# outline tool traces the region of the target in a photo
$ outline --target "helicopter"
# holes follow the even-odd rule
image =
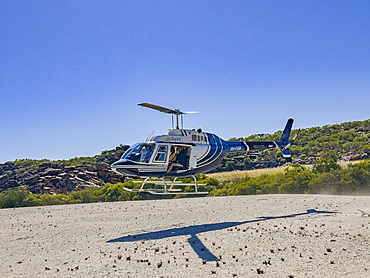
[[[198,184],[195,175],[203,173],[209,172],[218,167],[225,155],[229,153],[242,152],[248,152],[252,150],[259,150],[280,149],[284,158],[288,162],[292,161],[289,147],[294,144],[294,140],[289,140],[290,134],[294,120],[291,117],[287,122],[283,132],[279,141],[226,141],[213,133],[205,132],[200,129],[183,129],[183,115],[196,112],[183,112],[178,109],[171,109],[156,105],[147,103],[140,103],[139,106],[150,108],[168,114],[172,114],[172,126],[167,135],[160,135],[152,136],[144,142],[137,143],[133,145],[124,153],[120,159],[111,165],[112,169],[126,176],[137,178],[145,178],[139,189],[133,189],[124,187],[125,190],[133,192],[147,192],[151,194],[160,194],[164,195],[173,194],[209,194],[205,191],[198,191]],[[177,177],[187,177],[190,176],[194,178],[194,183],[176,183]],[[163,189],[153,189],[143,187],[148,183],[153,184],[163,184]],[[194,191],[186,192],[178,188],[180,186],[195,186]],[[165,178],[174,178],[170,184],[167,184]],[[163,181],[149,181],[154,178],[159,179]],[[176,126],[174,129],[174,117],[176,117]],[[179,117],[182,124],[180,129],[179,122]]]

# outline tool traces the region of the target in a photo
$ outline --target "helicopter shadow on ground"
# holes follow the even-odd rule
[[[306,215],[313,214],[334,214],[339,212],[331,211],[319,211],[314,209],[310,209],[306,211],[307,212],[278,216],[267,216],[257,217],[257,219],[247,221],[239,222],[226,222],[206,224],[189,226],[180,228],[173,228],[164,230],[125,236],[114,239],[107,241],[109,243],[125,242],[129,242],[161,239],[187,235],[190,236],[187,241],[200,258],[206,261],[216,261],[219,259],[210,252],[197,236],[198,234],[211,231],[215,231],[233,227],[238,226],[244,224],[265,221],[275,219],[280,219],[289,218]]]

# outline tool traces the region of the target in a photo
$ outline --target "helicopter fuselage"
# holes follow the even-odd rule
[[[146,142],[136,144],[129,148],[120,159],[110,166],[126,176],[149,177],[162,177],[185,176],[193,175],[211,171],[218,166],[225,155],[230,152],[241,151],[247,150],[247,146],[236,142],[227,142],[223,140],[215,134],[192,130],[180,129],[170,129],[168,135],[159,135]],[[171,163],[170,159],[171,153],[175,152],[176,148],[181,148],[182,154],[177,154],[177,157],[183,156],[181,165],[178,160],[172,162],[176,164],[170,172],[168,172],[168,166]]]
[[[228,153],[248,151],[251,149],[262,149],[281,148],[279,141],[225,141],[215,134],[204,132],[200,130],[170,129],[168,135],[158,135],[147,141],[133,145],[122,155],[121,159],[112,164],[112,168],[126,176],[139,177],[174,177],[189,176],[198,174],[208,172],[218,167],[225,155]],[[175,152],[177,148],[182,148],[175,161],[171,161],[171,154]],[[169,172],[169,165],[174,162],[174,167]]]
[[[180,188],[180,194],[208,194],[208,191],[198,191],[198,185],[195,175],[208,172],[218,167],[224,157],[228,153],[249,151],[252,149],[262,150],[273,149],[280,149],[284,158],[289,162],[291,158],[289,147],[294,144],[293,140],[289,140],[293,119],[289,119],[279,141],[225,141],[215,134],[204,132],[200,129],[187,130],[179,127],[179,116],[183,127],[182,115],[197,112],[183,112],[178,109],[171,109],[148,103],[142,103],[138,105],[172,115],[172,123],[174,124],[173,117],[176,116],[176,128],[170,129],[167,135],[158,135],[145,142],[135,144],[126,151],[119,160],[113,163],[110,167],[126,176],[141,178],[146,177],[139,188],[128,188],[124,187],[124,189],[130,192],[147,192],[153,194],[179,194],[179,188],[173,188],[177,177],[192,176],[194,180],[194,184],[180,184],[183,186],[194,185],[194,192],[182,191]],[[163,182],[163,189],[154,189],[143,188],[149,178],[160,178]],[[174,177],[172,184],[168,189],[165,179],[167,177]]]

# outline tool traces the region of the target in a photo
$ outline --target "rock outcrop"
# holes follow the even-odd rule
[[[364,152],[360,154],[354,154],[350,153],[349,152],[347,156],[343,157],[343,160],[348,161],[354,161],[359,160],[366,159],[370,158],[370,155],[366,152]]]
[[[35,194],[39,194],[46,193],[55,194],[59,193],[68,194],[72,191],[77,190],[81,190],[87,187],[98,187],[103,185],[108,182],[113,183],[122,182],[124,181],[124,177],[111,169],[108,165],[102,163],[95,166],[88,165],[76,166],[67,166],[62,163],[57,163],[47,162],[40,164],[36,170],[22,171],[22,168],[17,168],[14,162],[8,162],[5,164],[0,165],[0,167],[3,173],[7,171],[12,173],[0,175],[0,191],[21,186],[25,187]]]

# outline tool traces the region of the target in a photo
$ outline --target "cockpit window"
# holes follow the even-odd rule
[[[141,162],[148,163],[153,153],[154,148],[154,144],[140,143],[134,145],[125,152],[121,158],[122,159],[126,159],[138,162]]]

